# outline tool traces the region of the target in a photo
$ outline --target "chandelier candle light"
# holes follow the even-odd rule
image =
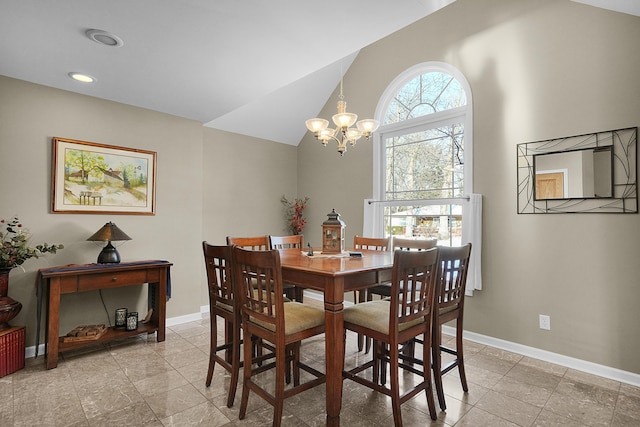
[[[313,132],[316,138],[322,142],[325,147],[330,139],[338,142],[338,151],[341,157],[347,150],[347,143],[354,147],[357,140],[363,136],[368,140],[371,135],[379,126],[379,121],[372,119],[366,119],[357,121],[357,114],[347,112],[343,94],[343,82],[341,77],[339,100],[337,104],[338,113],[332,116],[332,120],[336,126],[335,130],[329,127],[329,121],[321,118],[307,119],[305,123],[309,131]],[[352,127],[355,123],[356,129]]]

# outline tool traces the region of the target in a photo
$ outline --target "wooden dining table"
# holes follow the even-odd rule
[[[342,397],[342,374],[344,358],[344,323],[343,313],[345,292],[364,289],[390,280],[393,263],[393,254],[389,252],[373,251],[359,251],[363,256],[335,255],[322,254],[318,250],[313,257],[298,249],[286,249],[280,251],[283,281],[303,288],[315,290],[324,294],[325,323],[326,387],[326,398],[327,426],[339,426]]]

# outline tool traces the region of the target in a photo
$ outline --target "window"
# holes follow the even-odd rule
[[[481,196],[473,193],[472,101],[470,87],[462,74],[448,63],[430,62],[414,66],[401,74],[389,85],[378,103],[375,116],[382,124],[374,136],[374,201],[365,201],[364,234],[372,236],[398,236],[414,238],[437,238],[438,245],[455,246],[471,241],[472,247],[466,293],[472,295],[474,289],[481,289],[481,222],[482,211]]]
[[[392,235],[417,238],[437,238],[440,245],[460,245],[464,221],[462,209],[465,198],[472,191],[471,102],[471,92],[464,76],[452,66],[443,63],[431,62],[415,66],[398,76],[388,87],[379,103],[376,116],[382,124],[376,135],[374,154],[374,197],[376,201],[373,216],[374,234],[387,236]]]

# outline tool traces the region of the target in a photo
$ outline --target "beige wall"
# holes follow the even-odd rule
[[[516,207],[516,144],[538,140],[640,125],[640,52],[636,47],[640,36],[640,18],[565,1],[495,0],[459,0],[437,13],[362,50],[345,76],[344,87],[349,110],[363,116],[373,116],[376,104],[389,83],[407,68],[426,61],[444,61],[458,68],[470,82],[474,104],[474,192],[484,194],[483,290],[468,299],[465,327],[473,332],[640,374],[640,310],[636,309],[640,298],[640,216],[612,214],[518,215]],[[362,199],[372,197],[372,143],[361,142],[340,159],[332,146],[324,148],[308,134],[299,147],[299,195],[308,195],[315,204],[304,239],[319,242],[319,227],[331,207],[342,213],[349,237],[362,231]],[[538,314],[551,315],[551,331],[539,330]],[[335,93],[320,114],[325,118],[335,113]]]
[[[457,67],[470,81],[474,102],[475,191],[484,194],[483,290],[468,300],[466,326],[470,331],[640,374],[640,344],[638,340],[640,288],[639,215],[516,215],[516,143],[638,125],[640,117],[640,55],[635,43],[640,39],[640,18],[560,0],[459,0],[439,12],[361,51],[343,80],[349,110],[370,118],[385,87],[405,69],[425,61],[445,61]],[[334,207],[347,223],[348,240],[362,231],[362,200],[372,196],[372,143],[361,141],[341,159],[333,146],[325,148],[308,136],[296,148],[204,128],[199,123],[120,104],[0,77],[0,217],[17,214],[35,235],[35,242],[64,243],[67,248],[58,254],[25,263],[25,270],[12,271],[10,295],[26,306],[13,323],[28,325],[27,346],[35,344],[35,295],[33,284],[37,268],[70,263],[94,262],[100,248],[85,239],[111,219],[134,238],[119,249],[124,260],[160,258],[172,261],[173,298],[168,305],[169,318],[196,313],[207,302],[200,248],[202,239],[221,244],[227,234],[284,233],[279,196],[310,196],[305,240],[319,246],[321,223]],[[51,138],[55,136],[150,150],[158,152],[157,215],[50,215]],[[96,293],[64,297],[62,332],[83,323],[105,323],[104,311]],[[106,306],[145,305],[144,291],[134,290],[105,294]],[[551,315],[551,332],[538,329],[539,313]],[[335,114],[335,93],[320,115]]]
[[[297,148],[292,146],[212,129],[204,128],[203,171],[203,235],[211,244],[224,244],[228,235],[239,236],[247,236],[271,234],[287,234],[284,212],[280,199],[285,194],[290,200],[296,196],[297,182]]]
[[[283,207],[279,199],[285,194],[289,200],[296,196],[297,179],[297,170],[296,147],[269,141],[261,140],[227,132],[204,128],[203,169],[203,239],[212,244],[225,244],[227,236],[250,236],[270,234],[277,235],[289,234],[284,217]],[[202,300],[208,304],[206,290],[203,286]]]
[[[282,194],[294,197],[296,189],[296,148],[203,128],[200,123],[125,105],[28,83],[0,76],[0,217],[6,218],[16,214],[34,235],[34,242],[63,243],[66,248],[57,254],[29,260],[24,264],[25,270],[15,269],[11,272],[9,295],[23,304],[23,310],[11,323],[27,326],[27,347],[35,344],[36,302],[34,282],[37,269],[57,265],[95,262],[101,246],[85,240],[107,221],[113,221],[134,239],[119,247],[122,260],[165,259],[175,263],[171,270],[173,295],[167,306],[167,316],[171,318],[199,313],[201,306],[208,304],[201,248],[202,239],[221,244],[227,233],[283,233],[285,228],[280,201]],[[157,151],[157,207],[155,216],[119,215],[50,214],[52,137],[59,137]],[[98,293],[64,295],[62,302],[61,333],[81,324],[108,323]],[[102,292],[112,320],[115,308],[124,306],[146,312],[146,293],[142,287]]]
[[[202,130],[200,123],[133,107],[36,85],[0,76],[0,159],[0,210],[2,218],[16,214],[32,233],[34,242],[64,243],[65,249],[57,254],[27,261],[24,265],[26,272],[16,268],[10,274],[10,295],[25,306],[13,323],[27,325],[27,346],[35,344],[35,294],[33,285],[37,268],[74,263],[94,263],[102,246],[85,240],[108,221],[113,221],[133,239],[118,248],[123,261],[164,258],[174,263],[172,270],[173,296],[167,307],[168,317],[198,312],[201,303],[190,296],[201,292],[201,253],[197,244],[183,244],[200,240],[202,217]],[[52,137],[59,137],[157,151],[156,216],[124,215],[50,214]],[[68,295],[62,299],[61,333],[81,324],[108,323],[98,293]],[[102,292],[112,320],[116,306],[134,307],[145,313],[146,293],[140,288]]]

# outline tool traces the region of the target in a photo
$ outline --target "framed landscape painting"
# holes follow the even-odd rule
[[[53,137],[52,213],[118,214],[128,214],[155,215],[155,196],[156,152]]]

